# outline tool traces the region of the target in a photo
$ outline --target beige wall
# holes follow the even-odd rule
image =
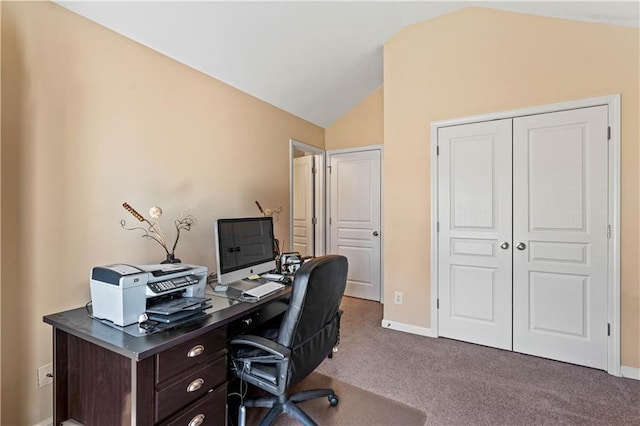
[[[145,215],[151,206],[160,205],[165,212],[164,231],[171,231],[171,220],[189,208],[198,221],[196,227],[182,236],[176,254],[184,261],[214,268],[213,220],[218,217],[258,215],[255,199],[265,207],[283,206],[283,213],[276,227],[276,237],[288,239],[289,138],[324,147],[324,130],[256,99],[114,33],[49,2],[27,3],[2,2],[2,155],[1,159],[2,207],[2,264],[12,268],[2,268],[2,392],[2,425],[33,425],[52,415],[52,387],[38,389],[36,383],[36,368],[51,361],[51,328],[42,322],[43,315],[84,305],[90,299],[88,277],[92,266],[119,262],[146,263],[163,261],[163,251],[157,244],[120,228],[119,219],[132,219],[120,205],[126,201]]]
[[[0,321],[2,317],[1,311],[2,313],[2,279],[1,281],[2,273],[2,254],[1,243],[0,246]],[[1,64],[2,50],[2,2],[0,2],[0,64]],[[2,152],[2,136],[0,130],[0,207],[1,205],[2,196],[1,183],[1,174]],[[0,326],[0,385],[2,382],[2,355],[2,329]],[[2,76],[1,65],[0,66],[0,100],[2,95]],[[0,397],[0,422],[2,418],[2,402]],[[0,241],[2,241],[2,226],[0,221]],[[2,119],[1,106],[1,101],[0,104],[0,124]]]
[[[384,319],[425,327],[430,327],[430,145],[430,125],[433,121],[618,93],[621,97],[622,124],[621,231],[621,313],[622,365],[640,368],[640,271],[639,148],[639,29],[577,22],[476,8],[471,8],[407,28],[388,42],[384,48],[384,228],[385,232],[384,265],[385,301],[392,301],[393,291],[404,290],[404,305],[384,304]]]
[[[383,91],[381,86],[363,100],[342,117],[337,120],[330,126],[326,130],[326,150],[333,150],[337,149],[359,147],[373,145],[382,145],[384,140]]]

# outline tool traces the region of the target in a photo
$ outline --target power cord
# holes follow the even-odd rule
[[[228,397],[236,396],[240,398],[240,407],[244,406],[244,399],[248,391],[248,383],[244,383],[243,377],[246,371],[249,366],[247,362],[243,362],[242,372],[239,378],[240,382],[239,392],[233,392],[228,394]],[[234,369],[238,368],[237,367],[236,360],[234,360]],[[231,419],[229,416],[229,422]],[[244,390],[242,389],[244,385]]]
[[[93,315],[92,306],[92,301],[90,300],[85,304],[85,308],[87,312],[87,314],[90,318],[95,319],[101,321],[110,321],[105,318],[100,318]]]
[[[241,405],[243,405],[246,394],[248,391],[248,383],[245,383],[243,379],[243,375],[247,372],[247,368],[249,368],[249,363],[245,362],[243,362],[243,368],[242,366],[241,376],[239,377],[240,381],[240,387],[239,392],[233,392],[228,394],[228,396],[238,396],[240,399]],[[234,368],[237,369],[237,368],[234,364]],[[244,386],[244,391],[243,388],[243,384]],[[234,363],[235,365],[235,360]]]

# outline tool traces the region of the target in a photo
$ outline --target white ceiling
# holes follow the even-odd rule
[[[316,1],[251,2],[245,1],[199,1],[191,2],[171,1],[54,1],[64,7],[144,45],[295,115],[326,128],[382,84],[382,45],[405,27],[470,6],[479,6],[577,20],[638,27],[640,3],[636,1],[620,2],[534,1],[530,2],[390,1]]]

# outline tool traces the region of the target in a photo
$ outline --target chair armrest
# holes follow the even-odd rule
[[[248,346],[259,349],[282,358],[286,358],[290,356],[291,350],[284,346],[280,345],[273,341],[260,336],[250,335],[244,335],[233,338],[230,342],[231,346]]]

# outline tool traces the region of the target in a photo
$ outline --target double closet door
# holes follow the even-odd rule
[[[608,175],[607,106],[594,107],[441,128],[438,134],[438,163],[439,335],[446,337],[607,370]]]

